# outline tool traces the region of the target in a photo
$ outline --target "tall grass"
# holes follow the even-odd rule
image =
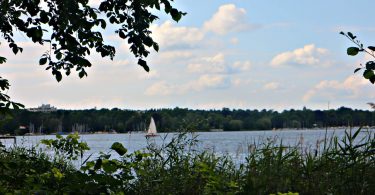
[[[299,192],[302,194],[371,194],[375,189],[375,163],[374,159],[375,151],[374,133],[368,131],[366,135],[358,141],[358,136],[362,129],[360,129],[353,133],[347,132],[340,142],[337,137],[333,137],[323,142],[323,150],[319,149],[320,147],[308,150],[300,147],[286,147],[281,144],[277,145],[271,142],[265,143],[261,146],[256,148],[247,158],[246,169],[243,173],[244,179],[241,183],[243,188],[241,191],[245,194],[268,194],[274,192],[286,192],[290,191]]]
[[[239,164],[229,156],[216,155],[212,152],[197,150],[197,137],[184,134],[175,135],[171,141],[160,146],[150,143],[145,150],[128,153],[122,145],[118,143],[113,144],[111,148],[119,154],[120,158],[111,158],[110,153],[103,153],[96,159],[85,161],[80,170],[68,168],[69,161],[66,157],[66,162],[61,162],[61,156],[57,158],[48,158],[43,152],[38,153],[17,148],[0,150],[0,183],[1,193],[32,192],[55,194],[63,193],[94,194],[102,193],[107,194],[279,194],[285,193],[294,194],[372,194],[375,190],[375,136],[373,131],[365,131],[359,128],[356,132],[347,131],[343,138],[333,137],[318,141],[315,148],[308,148],[302,147],[302,143],[292,146],[286,146],[280,142],[270,139],[264,143],[249,145],[249,152],[245,162]],[[60,154],[82,154],[82,148],[77,147],[80,143],[73,141],[72,146],[59,148],[61,150],[69,148],[68,153],[62,150]],[[54,142],[44,141],[60,146],[60,143],[71,144],[66,139]],[[80,153],[75,153],[73,149],[80,149]],[[17,180],[19,185],[12,184]]]

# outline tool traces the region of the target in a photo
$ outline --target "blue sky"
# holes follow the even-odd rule
[[[158,13],[161,19],[152,26],[154,40],[158,40],[161,50],[153,53],[148,59],[152,71],[148,74],[140,67],[136,65],[136,60],[129,53],[127,44],[114,36],[110,28],[105,34],[107,40],[117,46],[117,54],[113,62],[98,55],[91,56],[93,65],[87,78],[80,79],[75,75],[64,77],[62,82],[57,83],[51,74],[38,64],[39,57],[49,48],[34,45],[21,36],[17,38],[25,50],[21,55],[14,56],[4,44],[0,46],[0,52],[8,58],[8,63],[0,67],[3,76],[10,80],[12,87],[8,93],[17,101],[23,102],[27,107],[34,107],[44,103],[49,103],[59,108],[72,109],[82,109],[96,107],[138,109],[184,107],[202,109],[219,109],[223,107],[249,109],[268,109],[281,110],[293,108],[300,109],[304,106],[313,109],[326,109],[329,102],[331,108],[343,106],[368,110],[366,103],[375,101],[375,86],[362,79],[360,74],[353,74],[353,70],[362,62],[371,58],[362,55],[355,57],[346,56],[346,48],[352,44],[338,33],[342,31],[351,31],[367,44],[375,44],[375,38],[371,14],[375,1],[366,0],[358,1],[299,1],[293,0],[275,1],[265,0],[261,1],[247,0],[211,0],[199,1],[177,0],[175,6],[188,13],[179,23],[172,22],[166,14]]]

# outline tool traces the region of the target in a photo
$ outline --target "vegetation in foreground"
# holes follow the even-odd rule
[[[336,136],[326,140],[314,149],[303,148],[301,144],[291,148],[272,141],[249,146],[249,152],[245,163],[240,164],[226,156],[218,156],[210,152],[196,150],[197,138],[186,134],[178,134],[168,143],[158,146],[151,144],[143,151],[137,151],[130,154],[119,142],[113,143],[111,149],[117,157],[111,157],[111,153],[103,153],[93,160],[82,159],[83,152],[89,149],[85,143],[79,142],[78,134],[72,134],[65,137],[58,136],[56,140],[43,140],[42,143],[53,149],[55,155],[51,156],[35,148],[28,149],[17,147],[9,148],[1,147],[0,154],[0,194],[26,194],[30,193],[41,194],[168,194],[305,194],[370,194],[375,191],[375,137],[374,132],[364,132],[360,129],[353,133],[349,132],[340,141]],[[82,166],[78,169],[71,164],[81,159]]]

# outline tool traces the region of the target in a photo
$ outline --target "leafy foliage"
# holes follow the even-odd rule
[[[375,46],[368,46],[367,48],[358,40],[356,36],[354,36],[351,32],[343,33],[345,32],[341,32],[339,33],[346,37],[356,45],[355,47],[351,47],[347,48],[347,54],[351,56],[355,56],[360,52],[366,53],[374,58],[375,58]],[[360,67],[356,68],[353,73],[355,73],[362,69],[364,70],[363,75],[364,78],[368,80],[373,84],[375,84],[375,62],[374,60],[366,62],[365,66],[361,64],[360,63]]]
[[[285,146],[273,139],[255,144],[250,144],[247,158],[244,163],[239,163],[226,156],[218,156],[209,151],[200,150],[196,147],[197,137],[189,134],[179,134],[173,137],[171,141],[159,146],[150,143],[144,151],[136,151],[132,153],[121,153],[123,147],[121,143],[114,143],[111,148],[121,156],[111,158],[111,151],[86,162],[78,169],[71,166],[71,160],[48,155],[35,149],[11,148],[0,147],[0,193],[37,194],[129,194],[288,194],[371,194],[375,189],[375,137],[374,132],[359,129],[354,132],[348,131],[345,137],[340,140],[336,137],[323,140],[322,147],[318,142],[316,148],[305,148],[301,145],[291,146]],[[76,145],[74,139],[64,139],[64,143],[70,145]],[[55,144],[50,147],[61,147]]]
[[[130,46],[130,50],[138,60],[138,64],[149,72],[149,67],[144,59],[150,54],[149,48],[159,51],[159,45],[151,38],[150,24],[159,18],[151,12],[152,9],[161,10],[170,15],[172,19],[178,22],[185,13],[178,10],[171,4],[174,0],[102,0],[98,8],[89,6],[89,0],[45,0],[42,2],[39,0],[2,0],[0,3],[0,32],[5,41],[9,44],[9,48],[16,54],[23,51],[23,48],[19,47],[14,39],[14,32],[20,32],[37,44],[49,44],[51,49],[43,54],[39,60],[39,64],[46,66],[46,70],[50,70],[58,82],[62,80],[63,73],[68,76],[72,70],[77,71],[80,78],[87,76],[86,68],[93,66],[87,57],[93,51],[97,52],[103,57],[108,57],[112,60],[115,55],[116,51],[114,46],[106,44],[101,31],[106,29],[108,23],[112,24],[116,30],[114,31],[121,39],[125,39]],[[5,104],[10,103],[14,106],[21,106],[19,104],[8,101],[9,97],[0,90],[0,108],[6,110],[10,107]],[[10,88],[7,80],[1,79],[0,86],[2,90]],[[0,64],[5,63],[7,58],[0,56]]]
[[[6,91],[9,90],[10,85],[8,80],[1,77],[0,78],[0,115],[9,115],[9,108],[11,108],[11,106],[15,109],[22,108],[24,107],[22,104],[11,101],[9,96],[7,95]],[[0,64],[6,63],[6,58],[0,56]]]
[[[29,149],[20,147],[6,148],[0,148],[0,194],[36,194],[57,193],[61,190],[61,186],[67,185],[61,181],[65,176],[75,172],[75,168],[66,160],[55,160],[50,158],[46,153],[39,151],[33,147]]]
[[[87,143],[78,141],[80,137],[79,137],[78,133],[73,133],[75,134],[69,134],[68,136],[64,137],[60,135],[56,135],[56,139],[44,139],[40,142],[50,148],[53,148],[54,150],[55,155],[60,158],[72,160],[77,160],[79,156],[82,158],[84,151],[86,151],[90,149],[87,144]]]
[[[121,143],[117,142],[116,142],[112,144],[111,149],[116,151],[120,156],[123,156],[127,151],[127,150]]]

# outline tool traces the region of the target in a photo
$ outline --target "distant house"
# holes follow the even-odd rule
[[[29,108],[28,111],[35,112],[52,112],[57,111],[57,108],[52,106],[49,104],[42,104],[42,105],[36,108]]]

